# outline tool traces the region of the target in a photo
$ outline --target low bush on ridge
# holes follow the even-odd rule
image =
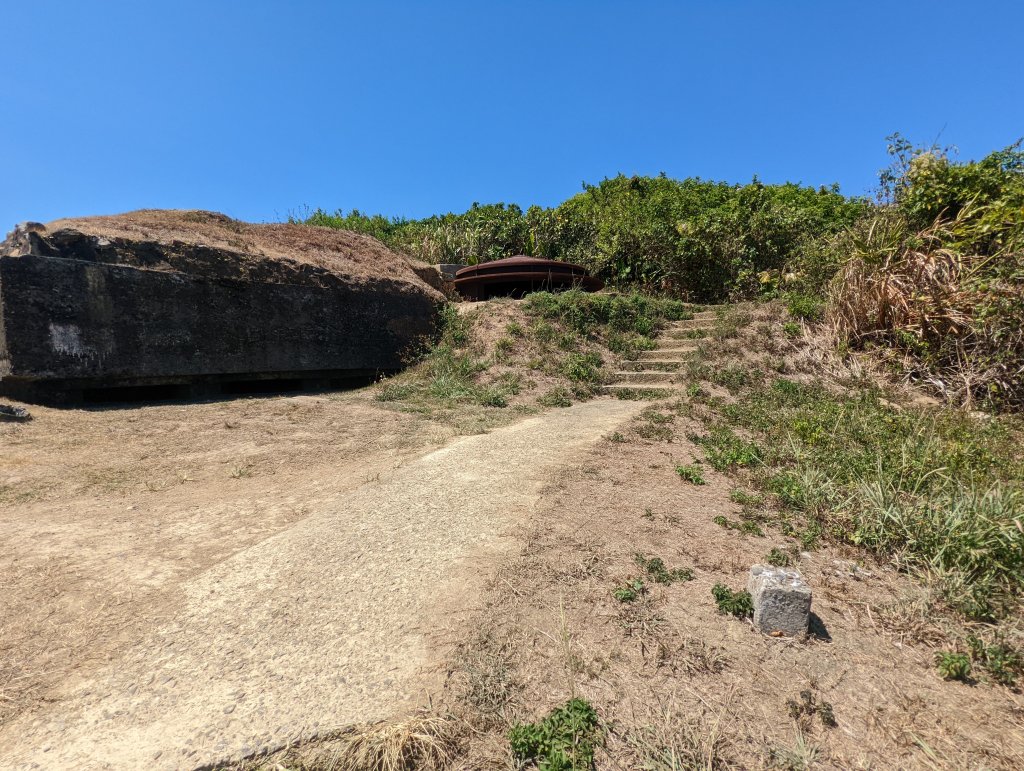
[[[718,301],[734,293],[757,292],[760,273],[779,270],[822,238],[851,225],[865,208],[866,202],[841,195],[836,187],[811,188],[794,184],[766,185],[757,180],[743,186],[691,178],[618,176],[593,185],[585,184],[583,191],[554,208],[529,207],[525,212],[515,204],[474,205],[467,211],[411,220],[352,212],[318,210],[302,220],[307,224],[352,230],[377,237],[390,247],[431,263],[456,262],[472,264],[522,253],[582,264],[607,283],[675,294],[690,300]]]

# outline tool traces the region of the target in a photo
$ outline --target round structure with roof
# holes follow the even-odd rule
[[[469,300],[480,300],[503,296],[520,297],[530,292],[577,288],[591,292],[600,290],[604,286],[600,280],[591,276],[586,268],[579,265],[523,255],[518,255],[509,258],[482,263],[460,269],[455,275],[454,286],[461,296]]]

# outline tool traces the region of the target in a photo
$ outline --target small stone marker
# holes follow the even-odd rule
[[[765,633],[798,637],[806,635],[809,626],[812,595],[810,587],[802,580],[797,570],[757,564],[751,568],[747,589],[752,598],[754,610],[753,619],[755,626]]]

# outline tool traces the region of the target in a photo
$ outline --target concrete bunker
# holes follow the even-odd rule
[[[433,332],[442,295],[422,280],[406,260],[370,236],[293,224],[253,225],[210,212],[147,210],[118,216],[60,220],[44,225],[30,223],[17,227],[0,246],[0,393],[29,401],[60,402],[120,400],[137,396],[160,398],[334,387],[363,382],[400,369],[410,353]]]

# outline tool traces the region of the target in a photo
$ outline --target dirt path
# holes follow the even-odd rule
[[[234,555],[185,583],[186,602],[172,621],[132,645],[128,651],[42,716],[27,716],[6,727],[1,738],[0,767],[95,768],[178,768],[206,764],[254,752],[351,722],[383,718],[422,694],[431,662],[428,641],[444,623],[443,613],[477,596],[486,572],[465,570],[469,561],[496,556],[510,545],[509,529],[529,514],[550,474],[640,409],[635,402],[597,401],[557,410],[487,434],[461,439],[364,485],[284,531]]]

